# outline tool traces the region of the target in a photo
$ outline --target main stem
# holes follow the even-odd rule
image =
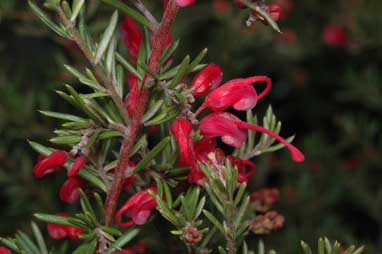
[[[133,114],[130,118],[130,123],[128,127],[128,131],[122,143],[120,151],[118,164],[116,168],[111,188],[108,190],[107,197],[105,204],[106,212],[106,225],[109,226],[112,224],[114,215],[122,189],[123,182],[125,178],[126,170],[128,167],[129,157],[137,136],[141,121],[142,116],[144,113],[149,96],[149,90],[145,88],[145,83],[149,81],[152,77],[146,76],[143,83],[144,83],[138,99],[137,106]],[[175,0],[170,0],[163,15],[162,21],[153,41],[154,43],[151,56],[150,57],[148,65],[151,70],[157,71],[160,58],[165,49],[167,40],[170,33],[170,29],[178,10]]]

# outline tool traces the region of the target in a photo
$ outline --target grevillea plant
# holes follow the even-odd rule
[[[158,20],[140,0],[123,1],[105,0],[99,1],[115,10],[102,33],[94,35],[88,28],[87,3],[83,0],[46,0],[43,5],[58,18],[54,20],[37,2],[29,0],[30,7],[45,24],[60,36],[75,43],[89,64],[87,68],[81,69],[68,65],[64,66],[83,86],[75,88],[67,83],[56,93],[75,108],[78,115],[41,110],[43,115],[57,119],[62,122],[50,142],[55,145],[47,146],[31,141],[30,145],[39,155],[32,172],[38,178],[47,178],[66,170],[66,178],[59,191],[59,198],[78,212],[70,214],[60,211],[54,214],[37,213],[34,217],[46,223],[48,236],[57,240],[69,239],[71,245],[48,249],[38,225],[31,223],[37,243],[21,231],[13,238],[1,238],[0,253],[71,253],[81,254],[104,253],[139,253],[158,252],[149,226],[162,216],[160,234],[171,234],[185,244],[181,246],[168,244],[165,253],[254,253],[254,245],[246,241],[247,236],[268,234],[281,228],[285,218],[272,208],[279,198],[278,189],[255,190],[247,184],[256,174],[255,157],[286,148],[292,160],[299,163],[304,161],[304,154],[292,144],[293,136],[285,139],[280,136],[281,125],[269,107],[261,123],[254,114],[256,104],[270,92],[273,83],[269,77],[258,75],[225,80],[222,69],[215,63],[202,63],[208,50],[204,49],[194,58],[187,56],[177,64],[173,57],[180,42],[172,39],[171,29],[178,11],[187,12],[187,6],[198,3],[194,0],[164,0],[162,17]],[[233,3],[244,12],[248,11],[247,25],[257,25],[256,20],[280,32],[276,22],[282,11],[278,5],[268,5],[263,1],[238,0]],[[338,243],[332,244],[326,239],[320,239],[318,253],[360,253],[362,248],[341,249]],[[256,248],[256,253],[266,253],[261,240]],[[241,119],[234,113],[245,110],[247,118]],[[311,253],[310,248],[302,242],[304,253]]]

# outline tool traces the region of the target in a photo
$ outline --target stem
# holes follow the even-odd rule
[[[236,244],[235,240],[229,237],[227,237],[226,240],[227,242],[227,246],[228,254],[235,254],[237,253]]]
[[[139,129],[142,116],[145,110],[149,96],[149,92],[143,84],[138,101],[137,106],[131,118],[131,120],[127,134],[122,143],[118,164],[116,168],[111,188],[108,192],[105,204],[106,212],[106,225],[110,226],[112,223],[114,215],[122,188],[123,182],[125,178],[125,173],[128,166],[130,152],[134,143]],[[178,8],[176,5],[175,0],[170,0],[165,11],[158,31],[155,35],[153,49],[148,63],[149,68],[155,72],[158,68],[160,58],[165,48],[168,37],[170,33],[170,29],[177,13]],[[144,84],[152,78],[146,74],[144,81]]]
[[[116,86],[115,81],[107,76],[102,68],[95,62],[95,58],[92,51],[90,50],[85,41],[81,36],[81,35],[75,26],[75,23],[71,22],[66,16],[61,6],[58,9],[58,14],[63,23],[69,30],[71,34],[72,40],[76,42],[76,43],[93,67],[95,71],[96,76],[101,80],[118,109],[122,116],[126,124],[128,122],[129,116],[127,109],[124,104],[121,98],[115,89]]]

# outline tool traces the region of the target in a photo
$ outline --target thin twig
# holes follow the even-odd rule
[[[61,20],[71,34],[71,39],[76,42],[76,43],[93,67],[96,75],[101,81],[106,88],[109,94],[117,107],[123,118],[126,124],[128,122],[129,116],[128,111],[121,98],[115,89],[116,86],[115,81],[107,76],[102,68],[96,63],[95,58],[93,54],[87,45],[87,44],[75,26],[75,23],[71,22],[67,17],[64,12],[61,6],[58,10],[58,14]]]

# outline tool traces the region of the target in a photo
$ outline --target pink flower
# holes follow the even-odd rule
[[[120,27],[120,31],[122,39],[124,43],[128,49],[131,57],[134,62],[136,62],[140,47],[143,38],[143,34],[141,30],[135,21],[127,15],[124,15],[125,19],[124,22],[121,23]]]
[[[11,254],[11,252],[8,248],[1,246],[0,247],[0,254]]]
[[[142,225],[146,223],[151,214],[151,211],[156,208],[156,202],[154,198],[149,194],[148,189],[154,192],[158,192],[157,191],[156,187],[150,187],[152,188],[142,190],[132,196],[128,200],[123,206],[117,213],[115,218],[117,226],[124,227],[129,227],[135,224],[138,225]],[[120,218],[124,215],[131,218],[131,220],[126,222],[122,222]]]
[[[234,79],[227,82],[221,86],[210,93],[206,98],[204,102],[196,112],[196,116],[197,115],[206,108],[208,108],[213,111],[222,111],[226,109],[231,106],[235,109],[245,111],[252,109],[256,105],[257,101],[264,97],[268,93],[271,88],[272,84],[270,79],[264,76],[255,76],[251,77],[242,79]],[[258,95],[252,84],[259,82],[266,82],[266,88]]]
[[[176,4],[181,7],[186,7],[195,3],[197,1],[195,0],[176,0]]]
[[[65,225],[52,223],[48,223],[47,226],[48,232],[50,236],[54,239],[62,239],[68,237],[73,240],[78,240],[79,236],[83,234],[83,229],[78,227]],[[67,218],[71,216],[65,213],[59,213],[56,215],[61,216]]]
[[[48,156],[47,157],[40,155],[38,159],[38,163],[34,166],[33,171],[34,175],[38,178],[41,178],[48,174],[55,172],[60,170],[62,166],[66,163],[67,158],[67,154],[65,151],[57,150],[53,152]]]
[[[203,136],[207,138],[221,137],[223,142],[236,148],[240,148],[243,143],[247,137],[247,131],[239,128],[236,123],[241,121],[240,119],[233,115],[229,113],[223,112],[217,112],[208,115],[201,120],[199,124],[200,131]]]
[[[61,200],[64,202],[69,203],[73,203],[79,198],[80,194],[80,190],[86,183],[83,179],[77,176],[73,176],[68,178],[61,187],[59,195]]]
[[[138,78],[134,75],[132,73],[128,73],[127,75],[127,79],[129,87],[129,92],[127,96],[125,98],[125,106],[129,107],[128,108],[129,114],[132,115],[135,110],[137,102],[138,101],[140,92],[138,82]]]
[[[75,160],[71,165],[67,173],[67,176],[70,177],[74,176],[75,175],[84,167],[87,162],[87,160],[85,156],[80,156],[75,159]]]
[[[200,121],[199,125],[200,131],[203,136],[211,138],[221,136],[223,142],[236,148],[240,148],[247,137],[247,130],[250,130],[264,133],[275,139],[284,145],[288,149],[291,154],[292,159],[297,162],[301,162],[304,161],[304,156],[301,151],[289,143],[284,139],[278,135],[260,126],[243,122],[238,118],[230,113],[222,112],[216,112],[211,114],[210,114]]]
[[[193,80],[190,86],[194,89],[192,93],[195,96],[202,96],[206,94],[209,90],[213,90],[217,87],[218,87],[222,79],[222,75],[223,75],[221,68],[217,65],[213,64],[209,64],[196,75]]]
[[[251,225],[251,231],[256,234],[268,234],[272,232],[270,231],[282,229],[281,228],[284,223],[284,217],[276,212],[277,211],[272,211],[268,212],[263,215],[257,215],[253,221]]]
[[[345,46],[347,42],[347,36],[343,27],[335,24],[330,24],[325,27],[323,32],[322,34],[322,38],[325,44],[329,46],[334,47]]]

